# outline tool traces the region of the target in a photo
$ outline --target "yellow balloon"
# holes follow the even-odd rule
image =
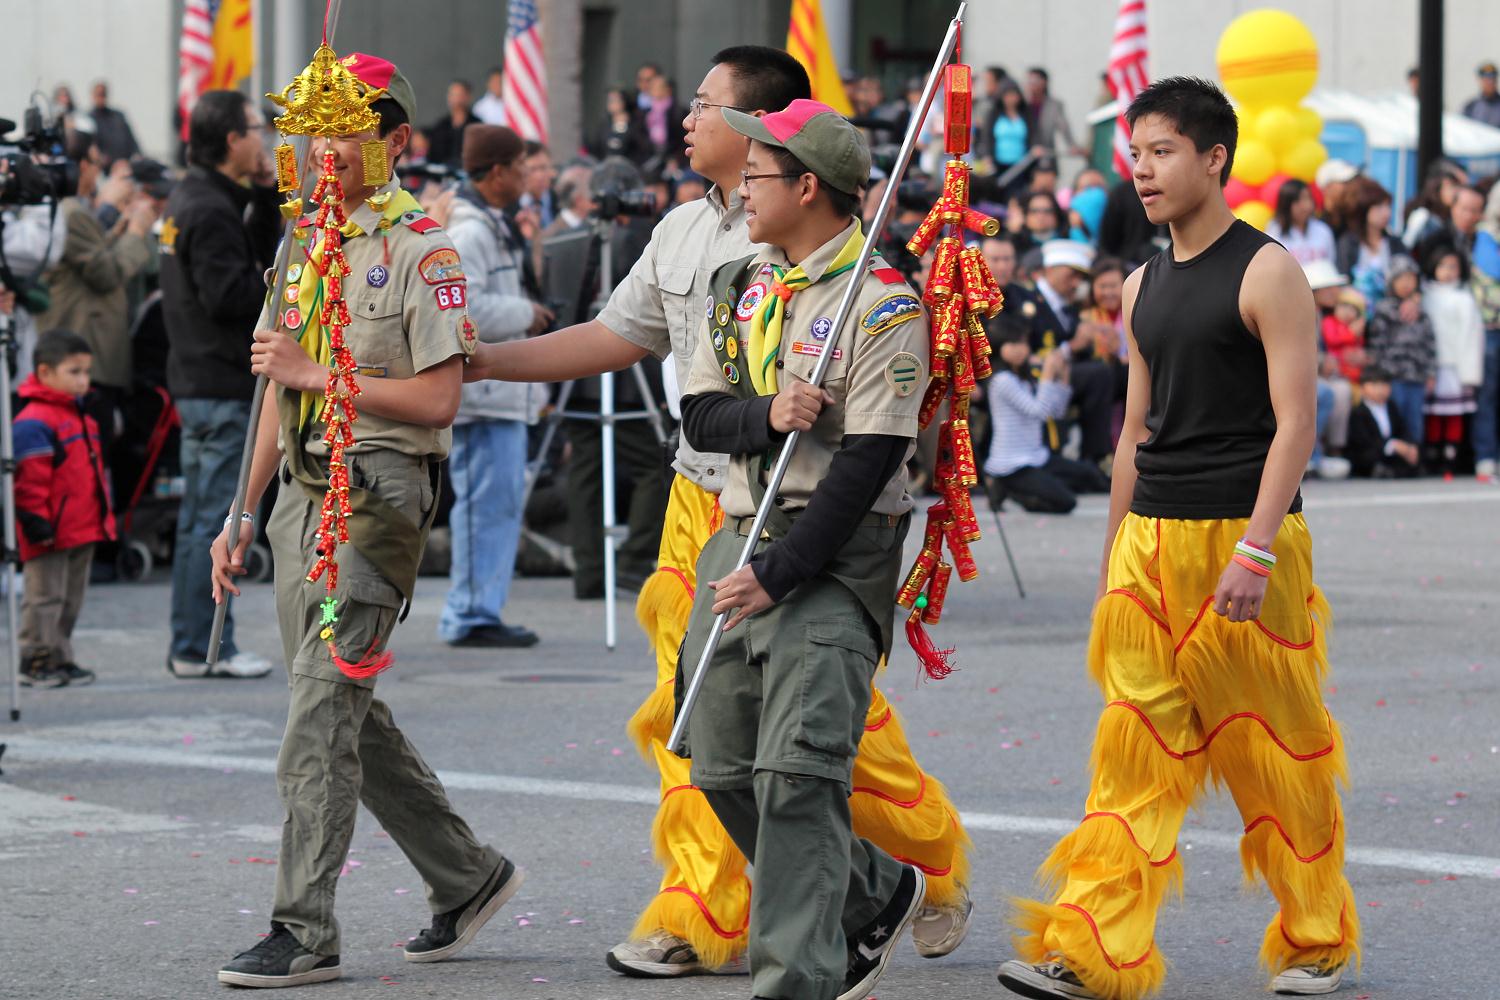
[[[1279,167],[1282,172],[1292,177],[1309,183],[1313,182],[1318,168],[1328,157],[1326,149],[1316,139],[1304,138],[1289,150],[1281,155],[1278,162]]]
[[[1293,147],[1300,139],[1297,117],[1292,109],[1279,105],[1269,107],[1260,112],[1254,121],[1253,135],[1275,153],[1281,154]]]
[[[1274,214],[1271,207],[1265,203],[1257,200],[1244,202],[1238,208],[1234,209],[1234,216],[1263,231]]]
[[[1318,49],[1315,37],[1301,20],[1281,10],[1261,9],[1246,13],[1232,21],[1221,36],[1217,51],[1217,64],[1221,80],[1229,94],[1242,104],[1259,105],[1296,105],[1310,92],[1316,81],[1318,69]]]
[[[1321,138],[1323,123],[1321,116],[1311,108],[1304,106],[1298,106],[1294,110],[1297,120],[1298,131],[1302,137],[1317,140]]]
[[[1275,154],[1262,142],[1254,138],[1242,140],[1238,143],[1230,176],[1237,178],[1250,187],[1258,187],[1275,173],[1277,162]]]

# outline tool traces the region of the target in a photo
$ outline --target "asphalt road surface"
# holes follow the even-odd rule
[[[80,660],[101,674],[92,687],[25,693],[21,723],[0,721],[0,987],[4,998],[223,997],[213,972],[267,929],[281,819],[272,771],[287,700],[281,672],[259,681],[175,680],[165,673],[167,581],[94,587],[76,636]],[[362,813],[339,890],[344,979],[307,989],[308,995],[521,998],[748,998],[747,978],[630,981],[608,971],[602,955],[627,932],[658,878],[647,844],[657,785],[624,734],[624,722],[648,690],[653,670],[628,603],[622,603],[619,649],[604,651],[603,602],[575,603],[568,580],[517,580],[506,618],[539,631],[543,643],[526,652],[450,651],[434,638],[445,581],[423,579],[411,618],[396,633],[397,665],[379,689],[477,832],[529,870],[527,885],[457,962],[420,966],[403,963],[398,947],[429,920],[418,879],[390,840]],[[1316,539],[1317,573],[1336,614],[1327,702],[1344,727],[1354,783],[1346,798],[1350,870],[1365,930],[1363,974],[1338,995],[1383,1000],[1500,998],[1500,963],[1494,944],[1500,885],[1500,487],[1430,481],[1408,484],[1311,484],[1306,508]],[[1027,891],[1036,865],[1082,812],[1088,749],[1101,699],[1083,670],[1084,647],[1104,516],[1099,498],[1067,517],[1005,516],[1028,596],[1018,600],[991,520],[977,549],[984,577],[954,589],[939,637],[958,648],[960,671],[942,682],[917,685],[910,651],[900,653],[880,681],[904,717],[915,754],[952,791],[974,838],[975,921],[969,939],[947,960],[920,960],[904,942],[878,997],[1003,997],[993,970],[1006,957],[1006,898]],[[1244,891],[1236,848],[1238,819],[1227,799],[1209,794],[1181,833],[1188,893],[1162,912],[1158,940],[1172,967],[1162,996],[1174,1000],[1266,996],[1255,953],[1273,905],[1264,891]],[[255,585],[236,606],[241,645],[280,660],[269,586]]]

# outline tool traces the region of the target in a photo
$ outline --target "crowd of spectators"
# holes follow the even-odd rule
[[[117,512],[159,495],[178,502],[173,588],[187,592],[202,573],[189,554],[215,532],[246,421],[251,378],[234,366],[248,344],[279,228],[265,117],[252,101],[212,95],[194,116],[183,171],[144,158],[129,121],[100,81],[86,110],[60,85],[53,96],[79,176],[78,191],[58,208],[6,209],[5,250],[19,288],[0,294],[18,333],[17,375],[29,374],[39,334],[74,331],[88,348],[92,388],[86,403]],[[1330,160],[1311,184],[1290,180],[1280,186],[1268,230],[1304,265],[1320,307],[1319,444],[1309,475],[1495,477],[1500,366],[1500,196],[1494,177],[1472,177],[1456,163],[1439,160],[1398,219],[1392,194],[1354,164]],[[1042,66],[1015,75],[989,65],[975,73],[972,201],[1001,222],[1001,233],[978,241],[1006,296],[1006,308],[990,325],[996,375],[976,403],[975,428],[992,499],[1050,513],[1071,510],[1078,492],[1105,490],[1123,409],[1128,355],[1120,293],[1126,275],[1166,245],[1166,233],[1150,223],[1130,182],[1087,165],[1061,172],[1085,154]],[[466,163],[466,130],[503,122],[502,72],[492,69],[478,98],[466,80],[451,81],[442,114],[415,132],[398,172],[433,217],[467,236],[466,256],[492,258],[513,272],[493,304],[505,336],[525,336],[584,318],[600,294],[599,205],[624,192],[649,191],[655,210],[620,211],[609,233],[616,275],[636,259],[659,215],[707,194],[708,184],[686,164],[683,122],[690,108],[658,64],[643,63],[630,86],[611,87],[575,154],[556,163],[546,147],[518,140],[513,162],[483,164],[488,181]],[[550,558],[558,547],[518,542],[524,571],[571,571],[579,598],[602,594],[599,424],[585,415],[600,404],[597,384],[574,385],[560,443],[538,465],[541,502],[524,515],[533,537],[574,543],[571,561]],[[621,581],[632,586],[651,571],[665,498],[659,445],[645,420],[617,428],[619,517],[630,529],[621,551]],[[558,397],[556,387],[514,398],[475,400],[459,421],[459,451],[486,446],[510,469],[504,492],[519,504],[519,472],[541,437],[537,419]],[[869,223],[922,89],[917,77],[890,97],[881,77],[846,81],[854,122],[868,134],[877,164],[863,203]],[[904,252],[904,241],[935,198],[944,156],[934,113],[920,127],[919,151],[899,190],[882,251],[920,284],[927,263]],[[207,639],[205,610],[174,598],[169,670],[197,673]],[[617,407],[655,410],[670,423],[671,382],[649,362],[642,376],[617,379]],[[1485,63],[1465,115],[1500,126],[1495,66]],[[236,651],[231,623],[224,673],[256,676],[269,666]],[[494,619],[493,644],[528,645],[536,636]],[[108,576],[122,550],[101,535],[94,573]],[[457,598],[443,624],[449,642],[466,634]],[[185,211],[217,217],[179,242]],[[179,447],[146,443],[165,422]]]

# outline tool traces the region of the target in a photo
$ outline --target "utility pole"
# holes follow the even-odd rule
[[[1419,187],[1432,163],[1443,155],[1442,127],[1444,60],[1444,0],[1421,0],[1419,18],[1419,60],[1418,158],[1415,184]]]

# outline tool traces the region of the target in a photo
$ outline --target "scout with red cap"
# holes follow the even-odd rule
[[[723,109],[728,126],[752,139],[740,181],[751,238],[767,244],[760,252],[717,269],[683,392],[683,435],[694,448],[730,455],[720,499],[725,526],[707,541],[697,565],[698,590],[679,664],[698,664],[718,615],[728,615],[721,642],[707,664],[688,736],[692,780],[755,868],[748,953],[756,996],[828,999],[867,997],[924,902],[924,872],[853,833],[849,799],[876,665],[892,645],[894,591],[912,505],[903,466],[913,449],[929,353],[926,317],[916,293],[877,258],[855,274],[866,239],[856,212],[871,162],[863,134],[827,106],[803,99],[762,118]],[[766,489],[766,471],[790,432],[800,432],[753,561],[735,569]],[[835,329],[833,318],[851,281],[856,287],[848,324]],[[834,886],[831,905],[807,906],[806,885]],[[826,353],[826,379],[817,387],[811,376]]]
[[[465,360],[475,344],[462,262],[447,236],[391,176],[391,164],[406,148],[416,107],[410,85],[391,62],[362,53],[340,60],[325,43],[290,87],[270,98],[284,110],[275,123],[284,134],[311,136],[307,168],[319,171],[304,215],[291,147],[277,154],[283,189],[293,194],[282,210],[293,226],[287,272],[257,323],[250,367],[272,383],[259,414],[243,511],[233,511],[212,550],[215,599],[234,594],[253,529],[241,532],[231,555],[228,524],[251,520],[273,473],[281,482],[267,533],[277,565],[276,602],[291,700],[276,772],[285,812],[271,933],[219,971],[219,982],[241,986],[286,988],[340,977],[340,931],[332,907],[359,802],[364,802],[422,875],[433,915],[431,926],[404,946],[407,961],[432,963],[456,956],[520,885],[521,869],[475,837],[373,690],[377,673],[392,664],[387,645],[401,608],[409,602],[434,511],[438,464],[449,450]]]

